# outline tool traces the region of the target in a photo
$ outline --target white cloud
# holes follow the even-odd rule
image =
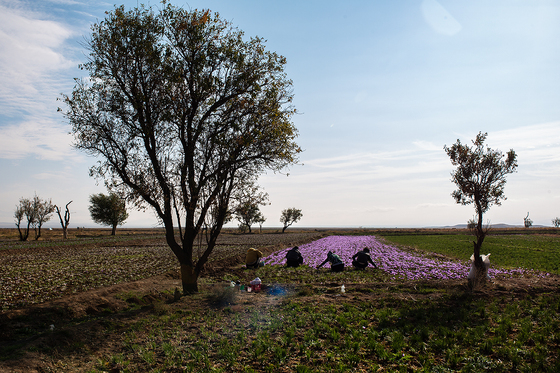
[[[0,97],[3,101],[10,98],[21,96],[36,99],[36,95],[44,94],[45,85],[38,83],[44,79],[53,83],[48,74],[75,66],[75,62],[69,59],[63,54],[65,41],[74,35],[68,27],[54,21],[39,19],[40,15],[28,11],[24,12],[0,5],[0,69],[4,73],[0,75],[0,83],[3,87],[4,94]]]
[[[443,147],[442,145],[431,143],[433,142],[422,140],[416,140],[418,141],[413,141],[413,145],[417,147],[422,150],[433,151],[442,151]]]
[[[68,130],[63,124],[63,116],[56,112],[57,104],[56,99],[62,91],[68,90],[74,82],[63,74],[78,64],[67,56],[67,40],[75,35],[66,25],[50,20],[45,16],[28,9],[22,9],[23,5],[19,2],[13,2],[7,5],[0,4],[0,87],[0,112],[3,120],[0,124],[0,158],[19,159],[32,155],[40,159],[53,160],[61,160],[71,155],[70,145],[71,137],[67,134]]]
[[[552,122],[548,123],[529,125],[510,129],[488,132],[488,137],[486,143],[490,148],[499,150],[505,153],[511,149],[516,152],[519,166],[518,170],[522,178],[543,179],[556,176],[560,174],[560,122]],[[465,144],[472,144],[470,140],[475,139],[477,132],[464,133],[459,135],[461,142]]]
[[[532,125],[509,130],[504,130],[489,134],[488,141],[496,144],[495,147],[505,152],[510,149],[514,149],[518,153],[525,153],[529,155],[528,162],[534,163],[549,162],[556,162],[560,161],[560,153],[556,150],[560,149],[560,122],[553,122],[542,124]],[[522,162],[522,158],[518,161]]]
[[[423,139],[404,144],[390,152],[367,152],[353,153],[342,156],[318,158],[303,161],[305,166],[292,169],[289,178],[266,174],[260,181],[271,197],[272,205],[262,210],[265,216],[272,217],[267,225],[275,225],[276,215],[280,216],[281,209],[292,205],[305,210],[301,225],[305,226],[305,220],[312,221],[314,226],[325,225],[419,226],[450,225],[466,222],[473,214],[472,208],[456,205],[450,194],[455,188],[449,177],[453,168],[441,145],[435,144],[428,139]],[[519,172],[508,177],[506,208],[496,206],[487,216],[495,222],[517,223],[512,214],[528,209],[537,216],[540,205],[527,206],[528,202],[537,200],[531,191],[540,193],[542,188],[549,190],[554,179],[560,183],[560,123],[550,123],[521,127],[490,133],[487,143],[491,148],[506,151],[512,148],[518,153],[520,168]],[[463,143],[469,143],[478,133],[474,132],[459,136]],[[545,194],[537,198],[555,200],[556,195],[552,193],[549,197]]]
[[[0,127],[0,158],[11,159],[21,159],[32,154],[40,159],[51,160],[63,160],[69,157],[77,157],[70,146],[71,140],[71,136],[67,133],[67,129],[59,124],[48,119],[36,119],[32,120],[27,120],[17,124]]]
[[[77,5],[82,4],[82,2],[73,0],[47,0],[50,2],[56,4],[73,5]]]

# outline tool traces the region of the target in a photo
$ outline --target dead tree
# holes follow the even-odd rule
[[[68,227],[70,219],[70,212],[68,206],[69,204],[73,202],[74,201],[71,201],[66,204],[65,208],[66,208],[64,216],[64,221],[61,214],[61,211],[57,205],[55,205],[55,208],[60,220],[61,225],[63,230],[63,239],[67,239],[68,237]]]
[[[533,222],[529,217],[529,212],[528,212],[526,217],[524,219],[524,227],[526,228],[530,228],[532,226]]]

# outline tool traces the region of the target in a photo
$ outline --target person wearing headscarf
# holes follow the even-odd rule
[[[255,268],[255,269],[264,265],[260,260],[263,256],[262,252],[253,248],[249,248],[246,255],[246,267],[249,268]]]
[[[324,262],[323,262],[317,267],[318,269],[328,262],[330,262],[332,272],[342,272],[344,269],[344,264],[338,255],[334,253],[330,250],[327,255],[327,257]]]

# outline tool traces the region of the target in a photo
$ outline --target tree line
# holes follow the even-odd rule
[[[42,199],[36,193],[33,198],[20,198],[19,203],[16,207],[14,214],[15,222],[19,235],[20,241],[27,241],[32,229],[35,233],[35,241],[41,237],[41,229],[44,223],[50,220],[55,211],[58,215],[63,233],[63,239],[68,239],[68,230],[71,214],[69,206],[73,201],[68,202],[65,206],[64,214],[59,206],[53,204],[51,199]],[[112,226],[112,235],[115,235],[116,227],[123,224],[128,217],[125,202],[114,193],[107,195],[101,194],[95,194],[90,196],[90,203],[89,210],[93,221],[100,224],[105,225]]]
[[[68,228],[71,214],[69,208],[71,201],[66,204],[64,214],[59,206],[53,204],[51,199],[42,199],[36,193],[33,198],[20,198],[14,213],[15,223],[18,230],[20,241],[27,241],[31,231],[35,231],[35,240],[39,240],[43,224],[50,220],[55,211],[58,215],[63,233],[63,239],[68,239]],[[112,227],[111,235],[115,235],[117,226],[123,225],[129,215],[127,211],[125,200],[114,193],[102,194],[104,193],[90,195],[90,204],[88,208],[93,221],[99,224]],[[268,194],[259,192],[257,188],[247,190],[243,197],[230,212],[229,217],[235,216],[240,224],[240,228],[247,228],[251,234],[251,225],[258,223],[262,225],[266,221],[258,206],[268,199]],[[300,220],[303,215],[300,209],[289,208],[282,211],[280,221],[283,225],[282,233],[290,226]]]

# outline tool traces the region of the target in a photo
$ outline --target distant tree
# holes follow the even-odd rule
[[[254,177],[246,176],[240,183],[236,189],[232,198],[234,203],[233,214],[240,224],[240,228],[244,231],[247,230],[252,234],[251,226],[265,220],[260,210],[259,206],[269,205],[268,194],[260,190],[260,186],[258,186]]]
[[[34,219],[35,241],[39,239],[41,235],[41,228],[44,223],[50,220],[51,216],[55,210],[55,206],[52,204],[51,200],[43,200],[36,195],[35,195],[32,201],[32,207],[33,211]]]
[[[488,134],[479,132],[471,147],[463,144],[459,140],[450,147],[443,146],[452,163],[457,168],[451,174],[452,180],[458,188],[451,194],[456,202],[463,205],[474,204],[477,222],[475,230],[476,242],[473,242],[476,273],[476,280],[473,286],[486,279],[486,270],[480,255],[480,250],[487,232],[483,227],[483,215],[493,205],[501,205],[501,201],[506,199],[504,192],[506,180],[506,175],[515,172],[517,167],[516,153],[511,149],[503,160],[502,152],[483,146]]]
[[[529,212],[528,212],[526,217],[524,219],[524,226],[525,228],[529,228],[533,225],[533,221],[529,218]]]
[[[16,219],[16,225],[18,229],[19,237],[21,241],[26,241],[29,236],[30,229],[33,228],[35,232],[35,240],[39,239],[41,235],[41,226],[50,219],[51,215],[54,211],[54,207],[50,200],[43,200],[35,194],[33,199],[21,198],[14,214],[14,218]],[[24,222],[24,217],[26,221],[26,226],[22,228],[22,222]]]
[[[16,225],[18,229],[19,237],[20,241],[26,241],[28,238],[30,229],[34,221],[34,218],[31,206],[31,200],[22,197],[19,201],[19,205],[17,205],[15,211],[14,216],[16,220]],[[24,227],[21,226],[24,221],[24,217],[26,219],[27,225]]]
[[[240,224],[240,228],[244,231],[247,230],[252,234],[251,226],[259,222],[264,218],[260,210],[258,204],[248,202],[243,204],[238,205],[235,210],[235,215]]]
[[[70,219],[70,212],[68,207],[70,203],[74,202],[72,201],[71,201],[67,203],[65,207],[64,220],[63,220],[60,208],[56,205],[54,206],[58,215],[63,231],[63,239],[67,239],[68,235],[68,227]]]
[[[89,210],[93,221],[99,224],[110,226],[112,227],[112,235],[115,235],[117,226],[123,224],[129,216],[126,210],[126,202],[115,193],[111,193],[108,195],[101,194],[95,194],[90,196],[90,203]]]
[[[292,208],[287,208],[289,209],[285,209],[281,212],[281,216],[280,221],[283,225],[282,233],[290,226],[295,223],[299,221],[303,215],[301,210],[300,209]]]
[[[557,228],[560,227],[560,218],[556,217],[555,219],[552,219],[552,222],[553,226]]]
[[[266,220],[267,219],[263,216],[265,215],[260,214],[260,216],[259,216],[255,219],[255,223],[259,224],[259,233],[262,233],[262,226]]]
[[[469,219],[467,223],[467,229],[468,229],[473,232],[474,232],[475,228],[476,230],[477,223],[476,219],[474,217],[470,219]]]

